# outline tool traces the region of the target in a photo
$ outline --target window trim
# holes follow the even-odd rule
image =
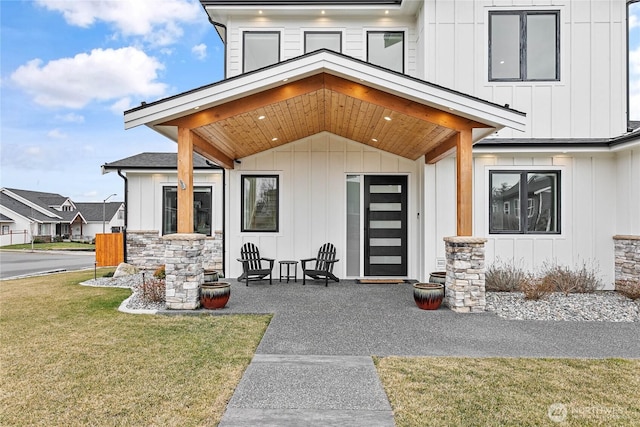
[[[365,61],[370,64],[379,67],[395,72],[406,73],[407,47],[407,34],[408,32],[406,28],[390,28],[386,29],[382,28],[365,28],[364,30],[365,44],[364,42],[365,52]],[[380,65],[371,63],[369,59],[369,34],[373,33],[402,33],[403,37],[402,44],[403,42],[402,51],[402,70],[398,71],[389,69]]]
[[[210,212],[210,227],[211,229],[209,234],[199,233],[205,236],[209,237],[214,235],[214,190],[213,185],[194,185],[193,190],[195,194],[196,190],[208,189],[209,191],[211,201]],[[161,185],[161,209],[162,213],[160,231],[162,236],[167,235],[173,233],[166,233],[165,226],[166,214],[165,201],[166,189],[174,188],[176,191],[176,198],[177,196],[178,186],[171,184]],[[194,233],[198,233],[195,230]],[[194,204],[195,206],[195,199]],[[176,209],[177,211],[177,204]],[[177,230],[177,223],[176,228]]]
[[[561,64],[562,60],[561,49],[561,21],[560,17],[561,13],[560,9],[511,9],[507,10],[492,10],[488,11],[487,20],[487,44],[488,48],[487,59],[487,78],[489,83],[510,82],[560,82],[562,77],[561,72]],[[530,15],[555,15],[556,21],[556,51],[555,78],[551,79],[530,79],[526,77],[526,65],[527,53],[525,48],[527,39],[526,36],[526,18]],[[492,15],[515,15],[519,16],[520,22],[520,39],[519,56],[520,74],[518,78],[492,78]]]
[[[241,29],[242,46],[241,57],[241,68],[243,74],[249,72],[256,71],[262,68],[277,64],[282,61],[282,30],[278,29],[262,29],[258,30],[250,29]],[[276,63],[257,68],[256,70],[246,71],[245,57],[246,49],[246,39],[245,35],[248,33],[255,34],[278,34],[278,59]]]
[[[276,173],[246,173],[240,175],[240,229],[241,233],[267,233],[271,234],[280,232],[280,222],[281,200],[281,175]],[[275,178],[277,187],[276,213],[275,220],[276,222],[275,229],[271,230],[251,229],[245,228],[245,210],[244,191],[245,193],[244,180],[246,177],[257,178]]]
[[[344,31],[340,30],[323,29],[319,31],[310,29],[303,29],[302,34],[302,54],[311,53],[307,51],[307,34],[335,34],[339,35],[340,49],[339,53],[343,53],[344,43]]]
[[[521,168],[492,166],[486,168],[488,192],[487,197],[488,208],[486,210],[487,214],[487,231],[489,235],[497,236],[512,235],[532,237],[539,236],[550,236],[559,237],[563,234],[562,213],[563,198],[562,183],[562,168]],[[527,215],[519,215],[520,226],[520,230],[492,230],[492,214],[503,212],[500,208],[497,212],[493,212],[493,206],[491,202],[492,192],[492,175],[496,173],[499,174],[520,174],[520,206],[523,206],[523,200],[526,200],[527,206]],[[526,176],[533,173],[538,174],[554,174],[556,177],[556,192],[555,196],[556,210],[556,230],[547,232],[545,231],[528,231],[527,227],[530,216],[529,211],[529,199],[527,191],[527,183]]]

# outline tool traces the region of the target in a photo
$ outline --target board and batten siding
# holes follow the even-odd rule
[[[485,99],[527,113],[530,123],[525,133],[504,129],[498,135],[509,138],[599,138],[616,137],[626,132],[626,5],[624,0],[611,1],[591,0],[570,1],[544,0],[540,1],[498,0],[426,0],[420,19],[424,20],[425,31],[424,50],[425,74],[419,77],[431,82]],[[546,82],[489,82],[488,77],[488,12],[499,10],[560,10],[560,81]]]
[[[163,186],[177,186],[177,173],[171,173],[127,172],[129,197],[128,202],[128,222],[127,229],[140,231],[147,230],[156,230],[161,234],[162,228],[163,202]],[[212,186],[212,208],[213,212],[212,225],[212,231],[222,230],[222,210],[223,203],[222,194],[222,175],[218,172],[203,172],[195,170],[193,175],[194,187],[203,186]]]
[[[322,133],[243,159],[229,175],[228,210],[233,213],[228,217],[227,266],[231,278],[239,276],[242,271],[240,263],[236,261],[245,242],[254,242],[259,248],[262,256],[283,260],[297,260],[315,257],[320,246],[327,241],[336,245],[338,262],[333,272],[340,278],[346,278],[346,176],[350,174],[407,174],[409,183],[408,229],[409,277],[416,277],[417,262],[420,245],[418,237],[419,224],[417,209],[420,193],[419,178],[424,160],[411,161],[352,141],[327,132]],[[278,232],[241,232],[241,176],[260,174],[278,175],[280,204]],[[273,276],[278,277],[278,265],[276,261]],[[298,274],[300,278],[301,268],[298,263]]]
[[[617,205],[616,227],[615,234],[620,235],[640,235],[640,147],[637,146],[634,148],[616,152],[616,177],[619,184],[616,189]]]
[[[614,273],[613,237],[616,233],[616,217],[621,215],[616,210],[627,208],[617,203],[616,175],[621,173],[615,154],[545,156],[479,155],[474,156],[474,236],[488,238],[486,246],[486,262],[488,266],[497,260],[514,261],[529,271],[535,272],[545,263],[555,262],[572,267],[586,265],[595,267],[607,288],[612,289]],[[489,234],[489,170],[560,170],[560,215],[561,233],[552,235],[500,234]],[[425,166],[426,210],[425,261],[429,269],[434,269],[438,258],[445,258],[443,237],[455,235],[455,159],[448,158],[436,164]]]
[[[271,18],[263,16],[252,19],[237,18],[228,23],[227,68],[227,78],[242,74],[243,36],[243,31],[281,31],[281,61],[297,57],[304,53],[304,31],[341,31],[343,35],[343,54],[366,61],[366,34],[368,30],[376,30],[405,31],[405,73],[412,76],[416,76],[416,45],[415,18],[382,18],[377,20],[360,18],[352,16],[332,16],[328,15],[318,19],[311,19],[307,17],[294,16],[286,18]]]

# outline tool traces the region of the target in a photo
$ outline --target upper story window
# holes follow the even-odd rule
[[[558,81],[560,77],[560,58],[559,11],[495,11],[489,13],[489,81]]]
[[[211,236],[212,212],[212,187],[194,187],[193,192],[194,232]],[[163,189],[163,218],[162,235],[177,233],[177,186],[165,186]]]
[[[490,183],[490,234],[504,233],[513,234],[517,233],[522,234],[560,234],[559,216],[560,218],[559,191],[560,171],[529,171],[525,170],[511,171],[500,171],[489,171]],[[520,206],[527,206],[526,215],[520,215]]]
[[[243,33],[243,72],[247,72],[251,71],[280,62],[280,31],[247,31]]]
[[[367,62],[398,72],[404,73],[404,31],[367,31]]]
[[[342,32],[313,32],[309,31],[304,33],[304,52],[307,53],[322,49],[328,49],[337,52],[342,52]]]

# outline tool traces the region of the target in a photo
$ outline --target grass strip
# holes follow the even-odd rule
[[[131,292],[126,289],[82,287],[77,284],[93,277],[93,272],[75,272],[0,282],[0,426],[25,425],[117,425],[121,426],[164,425],[197,426],[217,425],[234,390],[249,362],[270,320],[270,316],[165,316],[131,315],[118,312],[117,307]]]
[[[397,427],[437,425],[456,426],[546,426],[560,425],[581,426],[640,426],[640,401],[637,394],[640,389],[640,360],[607,359],[603,360],[569,359],[491,358],[417,358],[388,357],[375,359],[377,369],[394,411]]]

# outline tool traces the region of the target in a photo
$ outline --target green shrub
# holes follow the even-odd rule
[[[108,271],[110,272],[106,272],[103,276],[105,278],[110,278],[114,276],[114,272],[112,271]]]
[[[615,286],[617,292],[633,300],[640,299],[640,279],[628,279],[626,280],[620,280],[616,281]]]
[[[510,263],[504,262],[498,258],[495,263],[494,263],[487,268],[485,275],[485,287],[487,291],[500,292],[511,292],[519,290],[521,281],[525,279],[526,274],[520,265],[522,263],[513,261]]]

